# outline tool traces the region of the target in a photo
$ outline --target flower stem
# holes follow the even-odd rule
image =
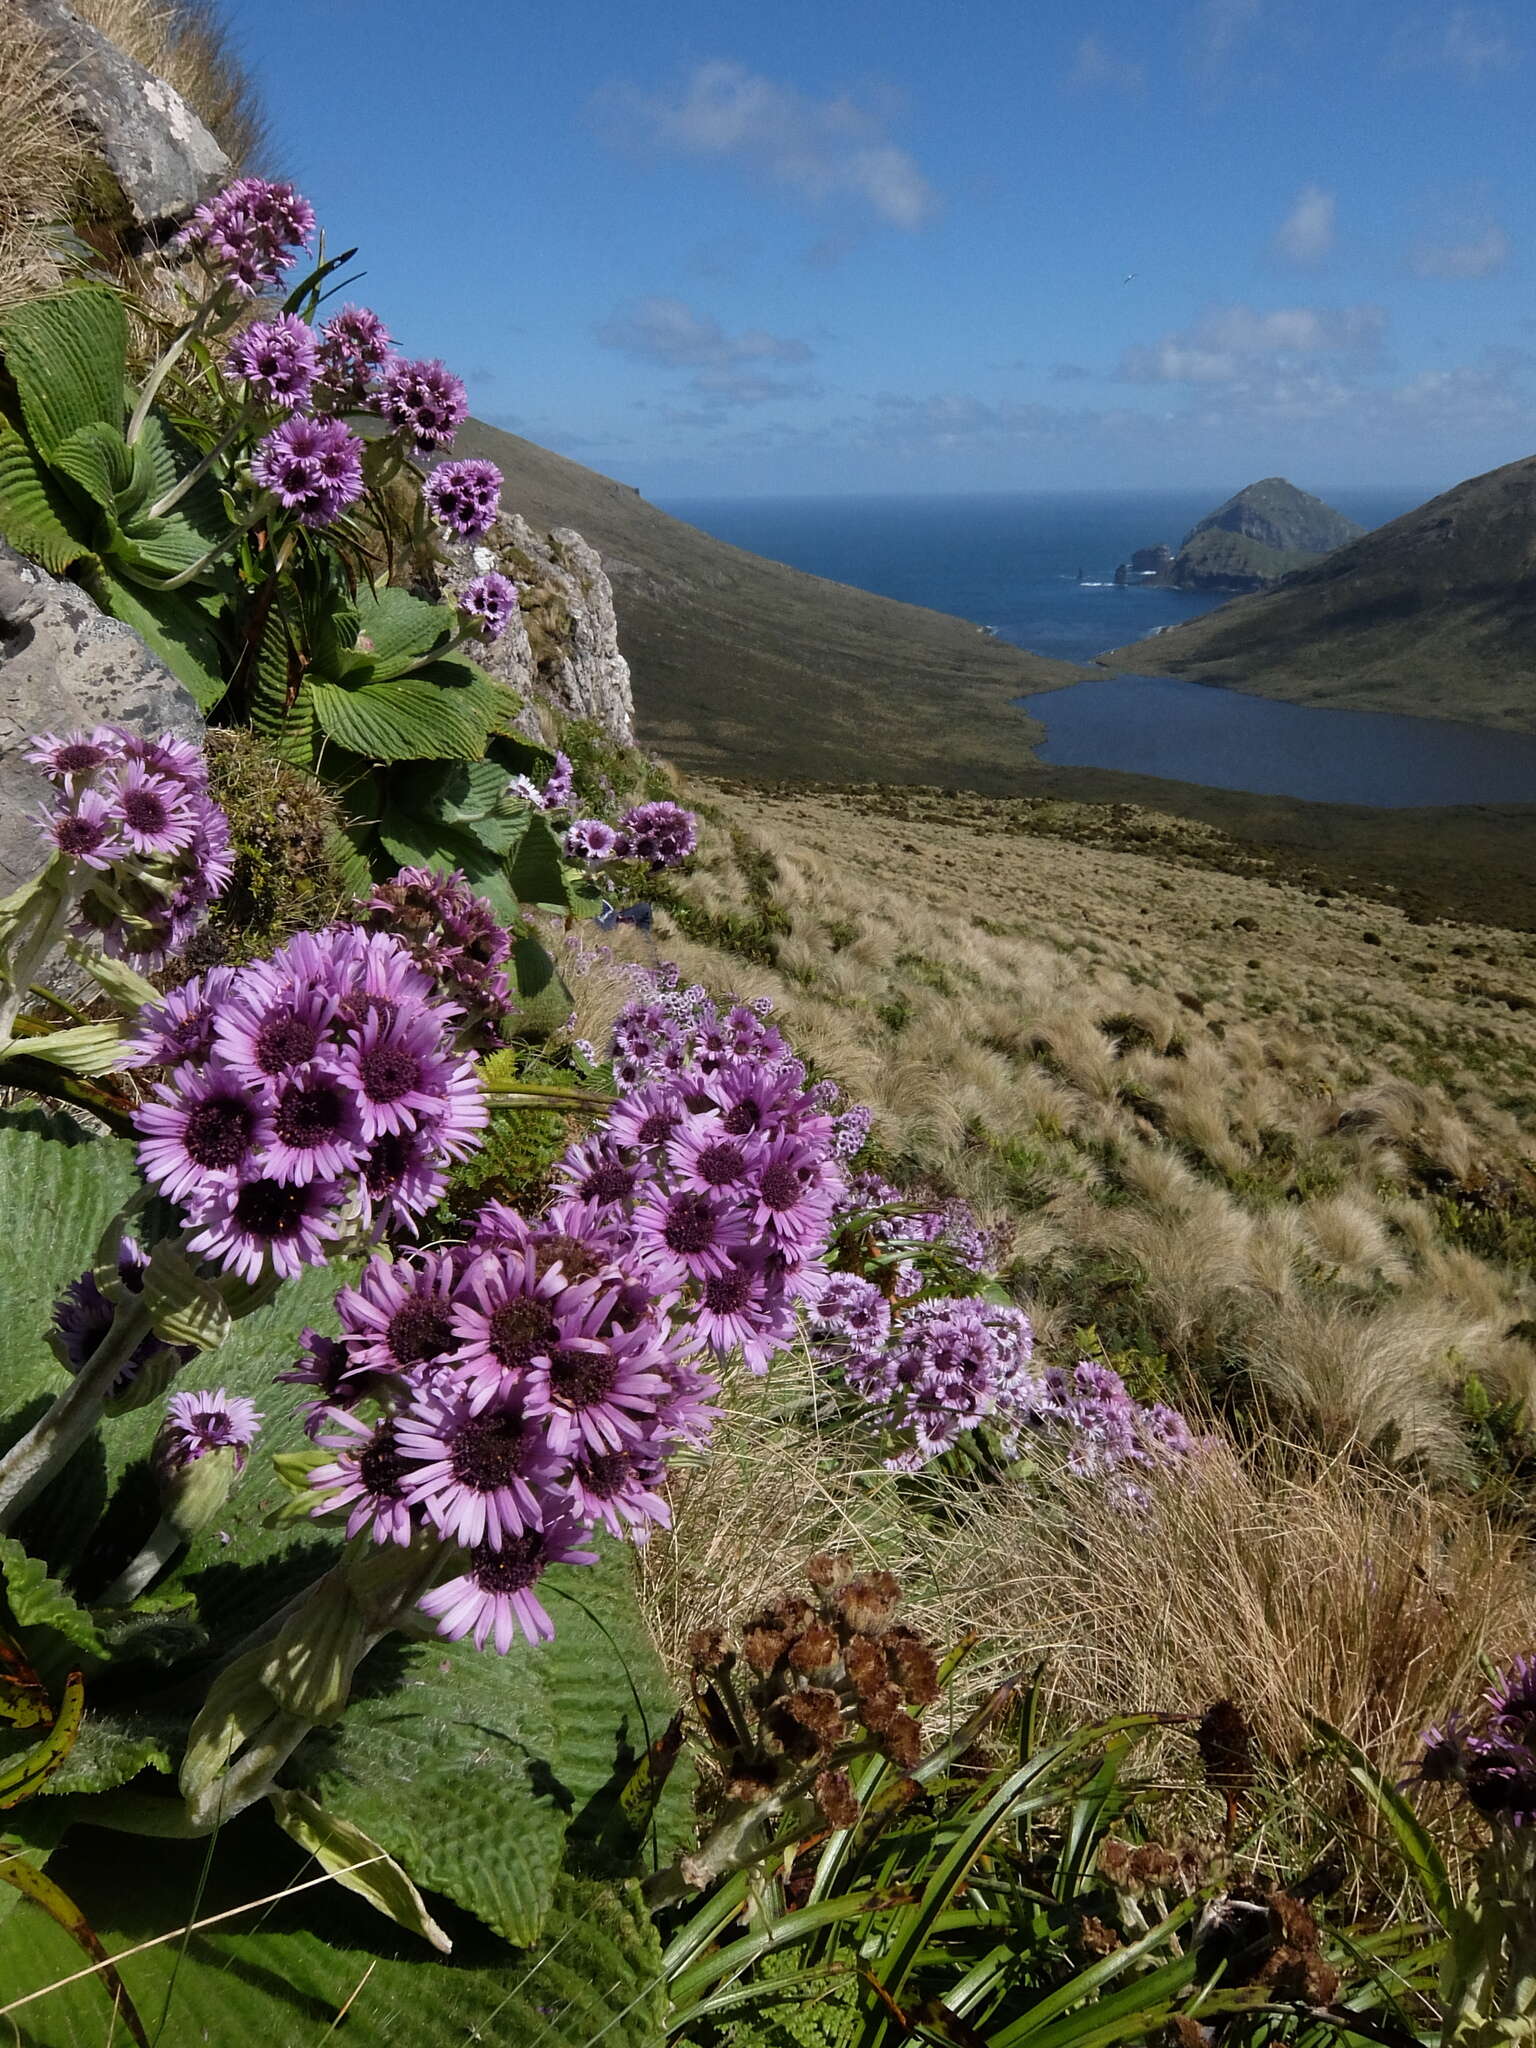
[[[245,429],[252,415],[252,408],[245,406],[225,433],[183,477],[142,515],[145,519],[164,516],[182,501],[223,456]]]
[[[65,932],[78,889],[74,865],[62,854],[55,856],[32,886],[36,893],[25,906],[0,958],[0,1047],[9,1042],[23,1000],[46,959]]]
[[[94,1353],[36,1424],[0,1460],[0,1528],[2,1532],[89,1437],[119,1374],[151,1327],[148,1308],[141,1299],[130,1297],[117,1306],[114,1320]]]
[[[147,586],[159,592],[167,592],[179,589],[199,575],[220,555],[233,546],[263,518],[267,516],[275,503],[270,494],[263,494],[247,517],[193,563],[167,580],[153,583]]]
[[[186,1542],[185,1536],[167,1517],[163,1517],[142,1549],[100,1597],[96,1604],[105,1607],[126,1606],[139,1596],[170,1562]]]
[[[194,316],[171,342],[164,354],[148,375],[130,418],[125,438],[130,447],[136,443],[142,431],[152,404],[170,371],[185,349],[209,324],[224,298],[224,290],[222,286],[207,299]]]

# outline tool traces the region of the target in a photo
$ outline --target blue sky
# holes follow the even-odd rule
[[[358,242],[368,275],[358,290],[413,352],[439,354],[467,378],[479,414],[660,496],[1210,486],[1223,492],[1274,471],[1305,484],[1443,486],[1536,448],[1536,308],[1530,292],[1536,208],[1529,144],[1536,24],[1524,0],[1498,7],[1399,0],[1054,0],[677,0],[531,8],[497,0],[228,0],[224,11],[271,104],[278,166],[313,199],[335,248]]]

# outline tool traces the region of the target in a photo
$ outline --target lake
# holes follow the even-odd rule
[[[1110,769],[1266,795],[1284,795],[1312,801],[1392,807],[1536,802],[1536,736],[1445,721],[1287,703],[1172,678],[1118,674],[1013,701],[1047,727],[1039,757],[1049,763]]]

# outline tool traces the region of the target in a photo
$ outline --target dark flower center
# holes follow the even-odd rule
[[[310,1188],[280,1182],[274,1179],[264,1178],[245,1182],[239,1190],[234,1207],[234,1219],[241,1228],[255,1237],[277,1240],[297,1235],[309,1214]]]
[[[405,1465],[399,1453],[393,1426],[386,1424],[377,1431],[358,1456],[357,1465],[359,1478],[366,1491],[376,1499],[397,1500],[400,1496]]]
[[[310,1332],[307,1341],[308,1383],[313,1384],[329,1398],[334,1398],[340,1391],[351,1362],[347,1347],[336,1340]]]
[[[105,826],[80,815],[61,818],[55,829],[55,839],[61,851],[68,855],[78,855],[94,851],[105,838]]]
[[[398,1100],[420,1084],[421,1068],[419,1060],[405,1048],[391,1045],[377,1045],[360,1055],[358,1067],[364,1091],[373,1102],[387,1104]]]
[[[250,1108],[242,1101],[226,1097],[212,1097],[197,1103],[187,1115],[183,1141],[188,1156],[196,1164],[207,1169],[227,1169],[238,1164],[248,1151],[253,1120]]]
[[[745,1164],[745,1153],[739,1144],[727,1141],[715,1141],[703,1147],[697,1156],[697,1169],[701,1177],[712,1186],[726,1186],[740,1178]]]
[[[353,990],[341,997],[338,1006],[343,1015],[361,1026],[370,1016],[379,1016],[386,1022],[392,1022],[399,1008],[394,999],[382,994]]]
[[[489,1346],[498,1363],[507,1371],[525,1370],[534,1356],[545,1353],[558,1341],[559,1331],[544,1301],[526,1297],[517,1297],[498,1305],[489,1318]]]
[[[344,1131],[347,1118],[347,1104],[340,1088],[333,1081],[321,1080],[288,1089],[281,1098],[274,1119],[275,1132],[283,1142],[299,1150],[311,1149],[332,1141]]]
[[[364,1165],[363,1178],[370,1194],[377,1196],[387,1193],[399,1186],[410,1163],[411,1151],[407,1137],[401,1133],[387,1133],[375,1142],[368,1152]]]
[[[440,1357],[453,1347],[454,1335],[447,1305],[438,1298],[429,1296],[411,1296],[395,1311],[388,1325],[387,1340],[391,1355],[402,1368]]]
[[[725,1113],[722,1119],[722,1125],[725,1131],[736,1136],[748,1135],[757,1128],[761,1119],[761,1112],[756,1102],[748,1099],[733,1104]]]
[[[169,817],[169,809],[163,799],[153,790],[141,787],[128,792],[121,797],[121,809],[124,819],[131,828],[142,833],[156,833],[163,830]]]
[[[600,1271],[606,1262],[600,1254],[579,1238],[562,1233],[549,1239],[538,1247],[536,1257],[538,1271],[542,1274],[558,1262],[566,1279],[571,1282],[590,1277]]]
[[[761,1200],[769,1209],[780,1212],[792,1209],[801,1198],[803,1190],[800,1175],[794,1168],[780,1161],[769,1165],[761,1174],[758,1185]]]
[[[88,742],[77,742],[60,748],[55,755],[55,767],[57,772],[68,774],[85,772],[101,764],[107,757],[102,749]]]
[[[707,1312],[728,1315],[739,1313],[747,1306],[751,1296],[751,1280],[749,1275],[739,1268],[726,1273],[707,1277],[703,1289],[703,1306]]]
[[[529,1441],[528,1434],[520,1420],[510,1415],[482,1415],[465,1421],[455,1430],[450,1452],[451,1469],[458,1482],[476,1492],[492,1492],[503,1488],[521,1475]]]
[[[504,1542],[502,1549],[497,1552],[488,1546],[479,1546],[470,1552],[471,1575],[482,1591],[497,1596],[509,1596],[525,1590],[534,1584],[542,1573],[546,1562],[542,1535],[538,1532],[529,1532],[521,1537]]]
[[[715,1242],[717,1222],[715,1211],[708,1196],[690,1192],[676,1195],[670,1202],[662,1234],[664,1242],[674,1252],[684,1256],[703,1252]]]
[[[610,1500],[623,1491],[631,1476],[632,1466],[628,1454],[621,1452],[593,1454],[579,1462],[578,1470],[581,1482],[587,1492],[602,1500]]]
[[[580,1184],[579,1193],[583,1199],[604,1202],[618,1201],[625,1198],[633,1191],[636,1177],[632,1171],[616,1163],[606,1162],[592,1170]]]
[[[268,1017],[259,1028],[254,1043],[256,1063],[263,1073],[275,1074],[292,1065],[300,1064],[312,1058],[319,1044],[319,1030],[314,1024],[298,1016],[289,1008]]]
[[[645,1148],[665,1143],[678,1126],[680,1118],[663,1111],[658,1111],[647,1117],[640,1126],[637,1135],[637,1143]]]
[[[610,1394],[617,1378],[617,1364],[610,1355],[562,1349],[551,1356],[549,1372],[550,1388],[555,1399],[566,1408],[580,1408],[598,1404]]]

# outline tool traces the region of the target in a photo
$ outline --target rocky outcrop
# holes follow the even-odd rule
[[[1117,571],[1115,581],[1201,592],[1244,593],[1272,588],[1287,576],[1359,538],[1365,530],[1322,501],[1280,478],[1269,478],[1248,486],[1190,529],[1175,557],[1164,544],[1136,551]]]
[[[103,614],[80,587],[54,578],[0,540],[0,894],[7,893],[40,867],[42,857],[34,820],[44,790],[36,770],[21,757],[30,735],[118,721],[142,732],[173,731],[190,739],[202,736],[202,719],[190,695],[129,627]]]
[[[168,84],[152,75],[59,0],[0,0],[0,51],[4,48],[6,14],[14,9],[28,17],[42,33],[64,86],[70,118],[86,135],[116,185],[133,223],[147,242],[160,242],[186,219],[197,203],[227,181],[232,166],[207,128]]]
[[[541,537],[520,515],[502,515],[484,542],[451,547],[447,590],[456,591],[477,574],[495,568],[518,586],[519,607],[505,636],[493,646],[476,652],[476,659],[533,704],[546,703],[565,716],[593,721],[616,743],[634,745],[634,710],[629,666],[619,647],[612,587],[600,556],[577,531],[563,527]]]

